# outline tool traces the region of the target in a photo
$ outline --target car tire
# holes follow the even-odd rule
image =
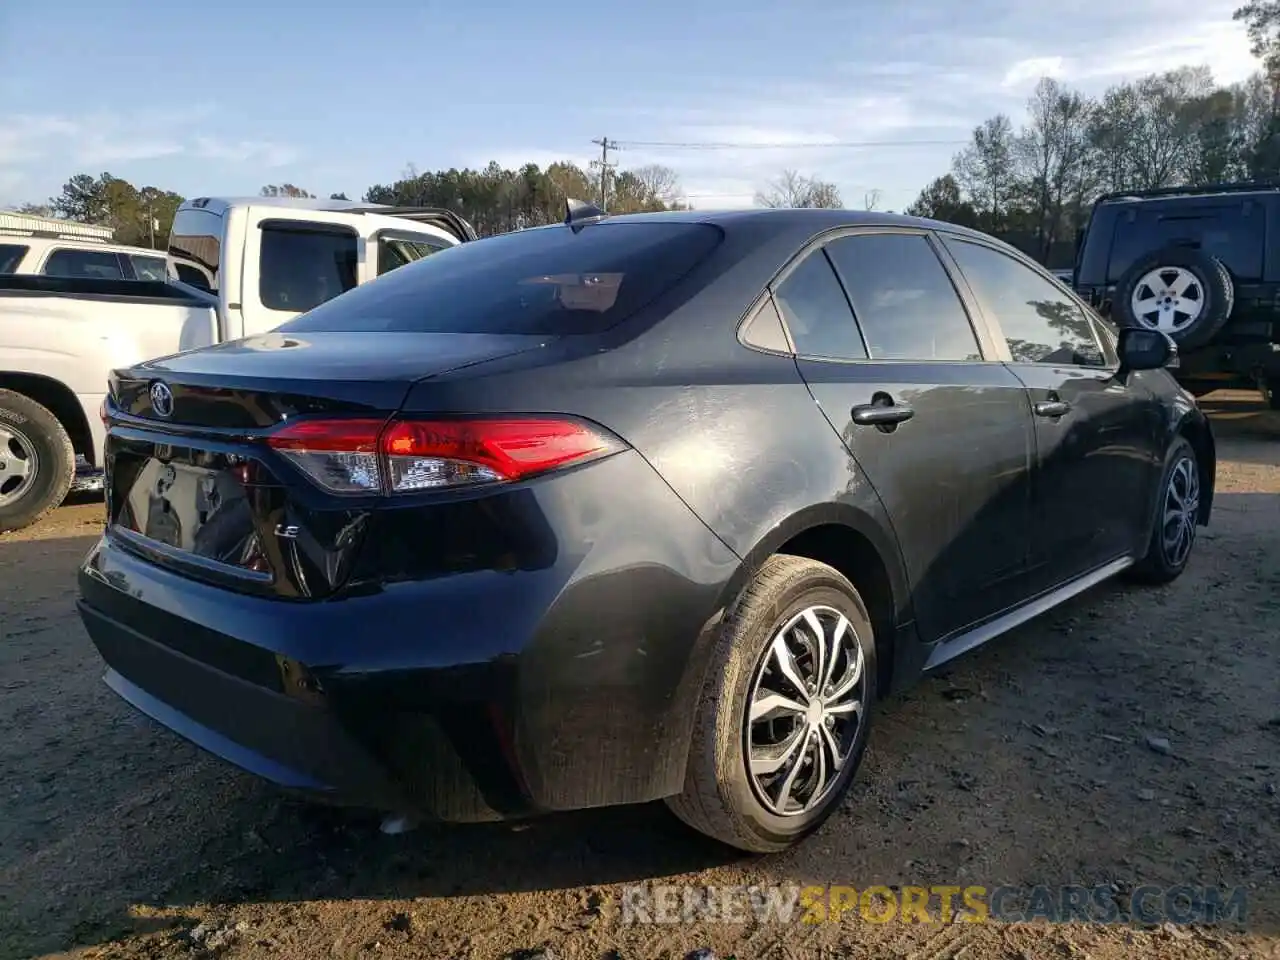
[[[698,707],[683,792],[666,800],[671,810],[689,826],[732,847],[752,853],[770,853],[788,848],[816,829],[837,808],[863,757],[876,690],[875,641],[865,604],[854,586],[833,567],[805,558],[778,554],[767,560],[731,606],[720,627],[713,664]],[[804,680],[815,667],[814,617],[822,631],[826,653],[830,714],[819,698],[800,693],[785,671]],[[749,703],[781,695],[800,707],[819,702],[803,714],[776,707],[755,723],[749,721]],[[759,761],[763,768],[785,759],[775,772],[749,771],[747,756],[754,749],[760,756],[772,748],[772,757]],[[793,656],[787,667],[779,666],[778,645]],[[801,765],[793,777],[791,762]]]
[[[1157,328],[1147,312],[1140,316],[1134,307],[1134,295],[1142,289],[1153,293],[1150,278],[1155,275],[1169,277],[1178,272],[1190,274],[1199,293],[1200,308],[1194,319],[1182,326],[1164,330],[1182,347],[1188,349],[1206,345],[1219,333],[1229,318],[1234,307],[1234,285],[1229,272],[1220,260],[1200,250],[1180,247],[1171,247],[1140,258],[1120,277],[1112,303],[1112,318],[1118,326]],[[1151,299],[1154,305],[1159,297],[1143,298]]]
[[[0,390],[0,532],[14,531],[30,526],[65,499],[74,479],[75,457],[71,440],[59,420],[45,407],[24,395],[9,390]]]
[[[1166,456],[1157,493],[1156,515],[1146,554],[1132,569],[1132,578],[1141,582],[1158,585],[1171,582],[1183,573],[1193,551],[1198,527],[1201,483],[1199,463],[1193,448],[1186,438],[1180,436],[1171,446]],[[1178,532],[1185,540],[1171,540],[1170,534],[1175,524]]]

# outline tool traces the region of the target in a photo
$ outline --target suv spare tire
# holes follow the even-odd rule
[[[1198,249],[1182,247],[1170,247],[1139,258],[1120,278],[1112,302],[1112,318],[1118,326],[1157,328],[1172,337],[1180,346],[1190,348],[1206,345],[1218,334],[1230,316],[1234,305],[1234,286],[1229,272],[1220,260]]]

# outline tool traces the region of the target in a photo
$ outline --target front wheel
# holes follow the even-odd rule
[[[22,394],[0,389],[0,532],[19,530],[32,524],[66,497],[73,479],[75,466],[73,446],[63,425],[47,408]]]
[[[1201,487],[1199,464],[1191,444],[1183,437],[1179,437],[1171,447],[1167,455],[1157,494],[1158,501],[1157,514],[1146,556],[1132,569],[1135,579],[1154,584],[1168,583],[1180,576],[1185,569],[1195,544],[1199,520]]]
[[[769,559],[742,592],[723,623],[712,668],[696,718],[684,790],[666,802],[676,815],[695,829],[740,850],[763,853],[784,850],[816,829],[837,807],[862,759],[875,695],[875,644],[865,605],[854,586],[831,566],[804,558],[777,554]]]

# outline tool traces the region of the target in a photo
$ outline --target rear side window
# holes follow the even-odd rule
[[[447,248],[449,245],[445,242],[419,236],[382,234],[378,239],[378,275],[384,274]]]
[[[289,331],[390,331],[552,335],[590,334],[614,326],[672,287],[721,242],[721,230],[707,224],[603,222],[573,229],[562,225],[525,230],[458,245],[412,263],[278,328]]]
[[[1109,282],[1116,282],[1137,259],[1171,246],[1197,248],[1221,260],[1237,279],[1261,280],[1262,273],[1265,227],[1265,208],[1260,202],[1237,202],[1222,204],[1170,204],[1162,209],[1143,207],[1120,213],[1115,222],[1109,273]]]
[[[42,273],[49,276],[109,279],[124,279],[124,275],[118,256],[113,252],[64,248],[53,251],[45,262]]]
[[[262,227],[259,286],[261,302],[269,309],[296,312],[308,311],[357,286],[357,236],[354,232],[288,224],[279,226],[264,222]]]
[[[23,259],[28,249],[26,245],[8,244],[0,244],[0,274],[14,273]]]
[[[139,255],[129,255],[136,278],[140,280],[159,281],[166,281],[166,262],[164,258]]]
[[[775,299],[799,354],[808,357],[839,360],[866,359],[867,354],[847,299],[825,253],[818,250],[809,254],[782,282],[775,291]]]
[[[168,258],[178,279],[183,282],[215,294],[218,290],[219,265],[224,223],[223,216],[198,209],[187,209],[178,211],[171,231],[168,252]]]
[[[983,359],[966,311],[927,237],[914,234],[872,234],[835,239],[826,246],[829,255],[844,283],[872,360],[975,361]]]

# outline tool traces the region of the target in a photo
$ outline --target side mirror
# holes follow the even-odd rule
[[[1122,327],[1118,332],[1119,373],[1156,369],[1177,365],[1177,345],[1172,339],[1160,331],[1143,328]]]

